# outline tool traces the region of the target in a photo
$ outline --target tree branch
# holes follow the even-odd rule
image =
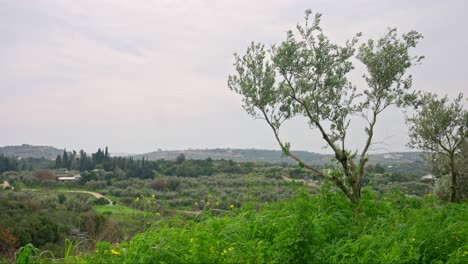
[[[329,176],[325,174],[320,170],[312,166],[307,164],[295,155],[291,153],[287,149],[284,144],[279,137],[278,130],[268,117],[265,111],[261,109],[260,109],[267,123],[273,131],[276,139],[282,150],[284,154],[289,156],[306,167],[307,168],[313,171],[318,174],[322,177],[331,180],[333,179]]]

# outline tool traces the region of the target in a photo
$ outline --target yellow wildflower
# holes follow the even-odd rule
[[[234,247],[229,247],[229,251],[233,251],[234,249]]]
[[[234,209],[235,207],[232,203],[230,206],[231,209]]]
[[[121,254],[117,251],[113,249],[112,248],[111,253],[115,255],[119,255]]]
[[[155,194],[153,194],[150,196],[154,199],[155,198]]]

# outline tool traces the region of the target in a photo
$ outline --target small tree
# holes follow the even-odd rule
[[[378,115],[392,105],[400,107],[408,105],[416,98],[416,94],[410,92],[412,78],[404,73],[415,63],[423,58],[409,56],[409,49],[415,46],[422,36],[413,30],[398,39],[396,29],[389,29],[385,36],[376,41],[371,40],[360,46],[357,57],[366,67],[368,72],[364,77],[368,87],[359,95],[356,88],[347,80],[347,74],[354,68],[350,60],[355,54],[359,34],[343,46],[332,43],[324,34],[320,25],[321,14],[316,14],[313,21],[308,20],[312,11],[306,10],[305,25],[297,25],[298,34],[288,30],[286,39],[278,46],[273,46],[269,52],[265,52],[264,45],[252,43],[244,56],[235,54],[235,74],[228,77],[228,86],[243,97],[243,108],[253,117],[265,120],[273,131],[274,135],[284,154],[294,159],[300,165],[335,183],[353,203],[359,203],[364,169],[368,159],[367,155],[373,141],[375,127]],[[334,153],[339,167],[331,172],[321,170],[315,166],[307,164],[290,151],[290,143],[283,141],[280,136],[280,129],[285,121],[297,116],[305,116],[311,129],[318,129],[327,145]],[[366,119],[367,124],[364,130],[367,136],[362,150],[353,152],[347,148],[347,134],[352,114]]]
[[[178,164],[180,164],[184,162],[186,158],[184,154],[182,153],[181,153],[176,157],[175,162]]]
[[[38,170],[32,173],[32,176],[38,180],[42,181],[51,180],[56,180],[57,177],[49,170],[42,169],[44,170]]]
[[[451,103],[447,97],[438,99],[436,95],[428,94],[421,99],[422,105],[414,116],[407,118],[407,122],[409,126],[410,138],[409,146],[415,148],[421,149],[427,153],[434,174],[440,178],[444,175],[450,175],[450,192],[449,201],[457,201],[460,197],[460,186],[459,177],[467,161],[466,156],[466,146],[468,134],[468,113],[461,104],[462,98],[461,94]]]

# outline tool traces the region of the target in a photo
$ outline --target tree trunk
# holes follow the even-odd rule
[[[360,196],[360,191],[358,192],[353,192],[352,196],[350,198],[351,202],[356,205],[358,205],[360,201],[361,197]]]
[[[452,153],[450,156],[451,178],[451,189],[449,201],[451,202],[455,202],[457,199],[457,180],[454,161],[454,156]]]
[[[359,179],[359,182],[357,182],[353,192],[353,196],[356,198],[354,198],[357,202],[354,203],[357,204],[360,202],[361,196],[361,183]]]

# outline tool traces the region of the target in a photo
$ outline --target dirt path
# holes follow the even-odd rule
[[[76,193],[80,193],[89,194],[93,196],[98,199],[101,198],[102,198],[106,199],[109,203],[108,205],[110,206],[114,205],[113,201],[103,195],[99,193],[90,191],[72,190],[57,190],[61,192]],[[3,189],[8,188],[6,187],[11,187],[8,181],[4,181],[4,183],[2,184],[0,184],[0,187],[3,187]],[[25,190],[34,191],[38,189],[36,189],[23,189]]]
[[[71,190],[70,190],[59,190],[63,192],[76,193],[81,193],[93,195],[96,199],[102,198],[106,199],[109,203],[110,206],[114,204],[113,203],[110,199],[99,193],[90,191]]]
[[[3,189],[7,189],[5,188],[10,187],[10,185],[8,181],[4,181],[2,185],[1,183],[0,185]]]

